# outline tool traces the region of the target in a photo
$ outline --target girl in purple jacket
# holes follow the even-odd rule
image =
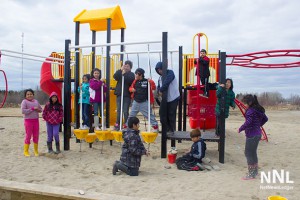
[[[246,138],[245,149],[245,155],[247,160],[248,168],[248,174],[244,177],[241,179],[246,180],[250,180],[255,178],[258,173],[258,163],[257,150],[259,142],[261,138],[261,126],[263,126],[268,120],[267,116],[265,114],[265,110],[258,102],[256,95],[252,95],[250,94],[243,97],[242,101],[245,105],[247,109],[245,115],[245,123],[240,127],[238,131],[239,133],[243,131],[245,131]]]
[[[98,112],[100,109],[100,116],[101,114],[101,103],[103,103],[105,102],[105,97],[104,95],[106,91],[106,86],[104,82],[104,79],[100,80],[101,78],[101,72],[98,68],[94,68],[91,73],[91,78],[89,82],[90,84],[89,93],[90,91],[90,102],[93,106],[94,114],[94,124],[95,130],[100,130],[99,125],[99,121]],[[101,93],[103,92],[103,99],[104,102],[102,102],[101,97]],[[103,91],[102,90],[102,85],[103,87]]]

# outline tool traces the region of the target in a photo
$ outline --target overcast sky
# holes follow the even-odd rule
[[[24,33],[24,52],[44,56],[48,56],[52,51],[63,52],[65,39],[71,39],[74,46],[75,28],[74,17],[84,9],[88,10],[112,7],[120,5],[127,27],[125,34],[125,42],[161,40],[163,31],[168,31],[168,50],[178,49],[178,46],[183,46],[184,53],[192,53],[192,37],[199,32],[205,33],[209,39],[209,53],[216,53],[220,50],[230,54],[241,54],[259,51],[282,49],[300,49],[300,20],[299,15],[300,1],[296,0],[285,1],[281,0],[211,0],[207,1],[197,0],[142,0],[123,1],[105,0],[99,1],[89,0],[81,1],[59,0],[25,0],[1,0],[0,7],[1,12],[0,25],[0,49],[7,49],[17,51],[22,51],[22,33]],[[300,94],[300,68],[282,69],[250,69],[233,66],[227,66],[227,76],[234,79],[234,89],[235,93],[244,92],[280,92],[284,97],[288,97],[292,94]],[[41,63],[32,61],[24,60],[22,69],[21,59],[11,58],[2,55],[0,69],[4,70],[7,74],[10,90],[18,90],[30,87],[35,88],[39,83]],[[87,24],[82,24],[80,32],[80,44],[91,44],[91,33]],[[288,58],[282,59],[278,58],[271,60],[262,60],[262,62],[295,62],[300,58]],[[97,44],[106,43],[106,35],[103,33],[97,33]],[[120,31],[113,31],[112,38],[112,43],[120,41]],[[159,59],[159,55],[151,55],[151,65],[153,68]],[[146,50],[146,46],[140,47],[129,47],[127,50]],[[5,89],[2,73],[0,75],[0,90]],[[137,56],[132,55],[128,57],[134,62],[135,68],[137,67]],[[178,55],[173,54],[173,65],[176,70]],[[147,63],[141,55],[140,66],[147,68]],[[150,49],[157,50],[161,47],[152,45]],[[23,85],[22,81],[22,70],[23,72]],[[153,74],[154,79],[158,76]]]

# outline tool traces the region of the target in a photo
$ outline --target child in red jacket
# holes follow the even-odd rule
[[[63,117],[63,107],[61,103],[59,103],[57,93],[53,92],[52,92],[49,99],[49,102],[46,104],[42,114],[43,118],[46,122],[47,130],[47,141],[48,153],[53,153],[52,145],[53,137],[54,137],[56,144],[56,154],[60,153],[60,149],[59,130],[60,124],[62,123]]]
[[[144,75],[145,71],[141,68],[137,68],[135,72],[135,79],[131,86],[130,85],[129,91],[132,93],[131,96],[133,100],[131,111],[128,118],[132,117],[136,117],[136,116],[140,111],[147,120],[148,118],[148,108],[149,102],[148,104],[149,99],[148,94],[148,87],[150,84],[150,104],[154,104],[154,99],[152,90],[156,90],[156,86],[153,80],[149,79],[149,80],[144,77]],[[157,132],[158,130],[158,124],[152,111],[151,106],[150,108],[150,122],[154,131]]]

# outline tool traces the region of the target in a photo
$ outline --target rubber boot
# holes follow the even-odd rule
[[[255,179],[255,175],[256,177],[255,172],[256,165],[248,165],[248,174],[244,177],[242,177],[242,180],[251,180]]]
[[[38,147],[38,143],[34,143],[34,154],[35,156],[39,156]]]
[[[258,163],[254,164],[254,176],[255,178],[258,174],[258,164],[256,164]]]
[[[95,130],[100,130],[99,127],[99,117],[98,116],[94,116],[94,124]]]
[[[116,165],[116,169],[119,170],[123,171],[124,172],[128,175],[130,175],[130,171],[128,167],[121,162],[117,162],[115,163]]]
[[[115,163],[113,165],[112,174],[115,175],[117,174],[115,173],[119,171],[118,170],[117,164],[121,161],[115,161]]]
[[[29,157],[30,157],[29,150],[29,144],[24,144],[24,156]]]
[[[54,152],[52,148],[52,142],[47,142],[48,152],[49,153],[53,153]]]
[[[57,154],[61,153],[60,148],[60,142],[56,142],[56,154]]]

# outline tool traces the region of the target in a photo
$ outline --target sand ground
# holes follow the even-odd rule
[[[157,138],[155,143],[150,146],[151,156],[143,157],[139,177],[130,177],[124,174],[113,176],[111,172],[113,162],[119,159],[121,150],[120,144],[115,142],[110,147],[109,142],[104,142],[104,149],[102,155],[100,151],[102,142],[95,142],[91,149],[87,143],[82,142],[82,151],[78,152],[80,145],[75,142],[75,136],[71,139],[69,151],[63,151],[60,156],[50,157],[43,153],[47,152],[46,141],[46,130],[45,122],[40,118],[40,138],[39,149],[42,155],[34,158],[32,144],[30,148],[32,156],[28,158],[23,156],[24,126],[20,108],[5,108],[0,110],[0,160],[1,164],[0,179],[62,187],[83,190],[87,193],[96,192],[154,199],[197,199],[214,200],[219,199],[238,200],[245,199],[264,200],[271,195],[281,195],[291,200],[300,198],[299,182],[300,178],[300,161],[299,157],[300,149],[300,128],[299,123],[300,111],[266,111],[270,121],[264,126],[269,138],[269,143],[263,141],[259,145],[258,151],[260,171],[265,172],[275,170],[289,172],[289,180],[295,183],[276,183],[272,184],[262,183],[260,177],[254,180],[248,181],[240,180],[247,170],[244,149],[245,138],[244,134],[238,134],[237,130],[244,120],[241,114],[237,111],[232,111],[226,122],[226,131],[225,164],[218,163],[217,143],[207,143],[207,151],[206,156],[215,164],[219,166],[221,170],[190,172],[178,170],[174,164],[168,164],[167,159],[160,159],[160,146],[161,136]],[[191,144],[188,140],[176,145],[179,157],[188,150]],[[60,139],[63,144],[63,137],[61,133]],[[172,166],[167,170],[165,166]],[[270,189],[273,185],[277,189]],[[170,146],[170,141],[168,141],[168,149]]]

